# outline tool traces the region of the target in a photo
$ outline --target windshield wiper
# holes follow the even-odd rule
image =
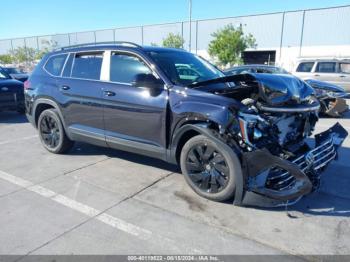
[[[237,74],[239,75],[234,75],[216,78],[204,81],[196,82],[193,83],[187,86],[190,88],[194,88],[202,86],[204,86],[217,83],[234,82],[235,83],[245,82],[249,82],[256,81],[256,78],[251,74]]]

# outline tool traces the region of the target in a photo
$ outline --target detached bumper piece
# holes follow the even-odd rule
[[[315,136],[315,148],[311,149],[307,146],[299,156],[286,160],[273,155],[268,150],[258,150],[243,154],[243,166],[245,177],[245,191],[250,191],[272,199],[284,201],[292,201],[305,195],[318,188],[320,179],[320,174],[332,160],[337,159],[337,150],[349,133],[338,123],[326,131]],[[237,202],[236,198],[234,203],[239,204],[243,198],[243,194]]]
[[[331,101],[329,102],[328,103],[327,109],[325,113],[330,116],[333,117],[341,117],[343,113],[347,112],[349,110],[349,106],[347,104],[345,99],[343,98],[338,98],[333,102]],[[323,103],[327,103],[327,102],[323,102]]]

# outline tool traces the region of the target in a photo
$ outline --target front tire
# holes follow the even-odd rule
[[[224,201],[232,198],[236,189],[235,177],[241,174],[241,166],[238,158],[231,148],[226,145],[202,135],[199,135],[189,139],[182,149],[180,160],[181,169],[187,183],[195,192],[201,196],[214,201]]]
[[[75,143],[66,136],[61,119],[60,118],[56,109],[47,109],[40,114],[38,121],[38,130],[40,139],[42,144],[49,152],[57,154],[62,154],[70,150]]]

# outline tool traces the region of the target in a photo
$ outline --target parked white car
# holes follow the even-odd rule
[[[350,93],[350,59],[303,59],[299,60],[296,68],[293,74],[299,77],[304,80],[311,79],[328,82],[342,87],[344,88],[346,92]]]

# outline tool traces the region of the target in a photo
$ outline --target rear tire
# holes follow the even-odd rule
[[[198,195],[214,201],[224,201],[232,198],[235,192],[236,185],[235,181],[235,177],[241,175],[241,167],[239,159],[231,148],[226,145],[202,135],[199,135],[189,139],[182,149],[180,160],[181,169],[187,183]]]
[[[38,130],[40,139],[42,144],[49,152],[57,154],[62,154],[70,150],[75,143],[69,139],[66,135],[62,122],[56,109],[47,109],[42,112],[39,117],[38,122]]]

